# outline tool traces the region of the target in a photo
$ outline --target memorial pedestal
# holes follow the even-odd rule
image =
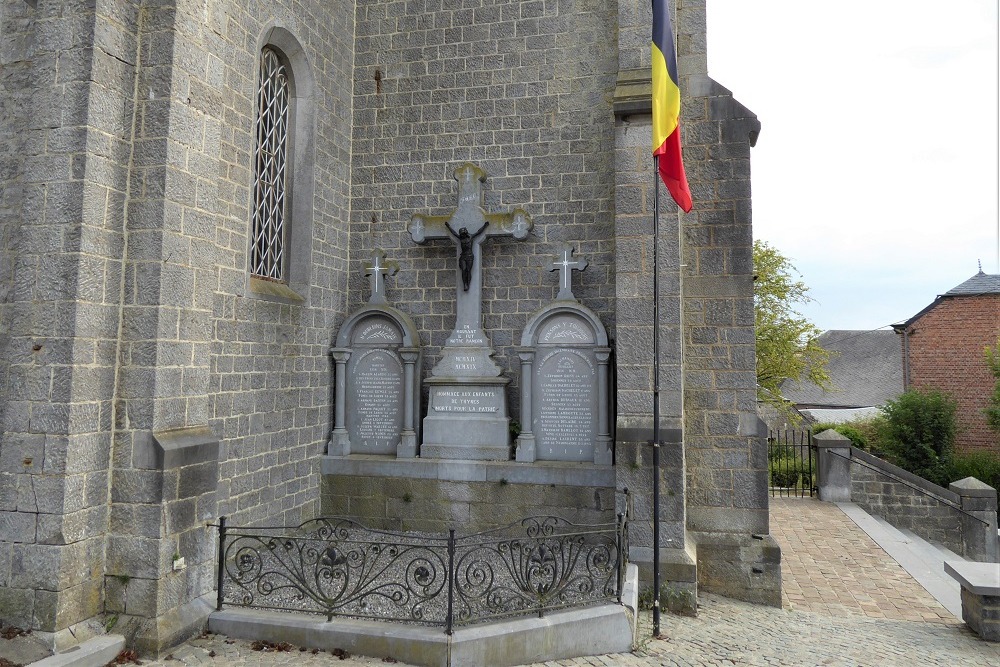
[[[507,378],[497,377],[459,378],[431,377],[424,381],[429,388],[428,414],[423,421],[423,442],[420,452],[422,458],[462,459],[469,460],[506,460],[510,459],[509,428],[506,395]]]

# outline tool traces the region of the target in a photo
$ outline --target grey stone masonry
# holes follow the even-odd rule
[[[102,614],[113,614],[131,646],[159,651],[201,628],[215,587],[215,519],[222,514],[235,525],[296,525],[331,509],[391,524],[465,522],[470,527],[544,511],[589,520],[612,516],[622,486],[633,490],[632,556],[645,576],[653,559],[652,482],[661,484],[660,556],[670,586],[692,612],[698,585],[744,599],[777,603],[780,583],[779,553],[767,532],[767,461],[755,414],[749,157],[760,126],[755,116],[708,76],[705,0],[676,0],[671,7],[677,34],[684,155],[696,209],[682,216],[662,191],[657,226],[649,107],[649,1],[483,0],[325,2],[321,0],[91,0],[83,2],[0,0],[0,546],[0,621],[31,629],[53,646],[65,648]],[[258,169],[277,155],[258,149],[257,92],[261,49],[275,52],[288,82],[286,168],[259,176],[282,178],[280,280],[250,275]],[[595,453],[573,461],[512,461],[510,421],[554,416],[562,407],[594,431]],[[519,345],[532,315],[570,301],[580,304],[550,321],[586,324],[595,335],[584,351],[563,340],[547,352],[562,370],[535,359],[542,380],[535,386]],[[447,431],[451,442],[420,437],[427,411],[494,415]],[[368,333],[400,337],[379,348],[351,315],[364,310],[391,328]],[[650,467],[654,386],[659,392],[661,468]],[[390,284],[397,319],[385,315],[385,271],[378,247],[399,264]],[[589,263],[585,272],[565,253],[556,279],[552,251],[568,242]],[[659,375],[654,377],[652,276],[658,283]],[[445,443],[484,461],[440,459]],[[597,412],[594,424],[585,424],[576,398]],[[563,440],[543,454],[557,458],[574,447]],[[979,490],[959,501],[981,513]]]
[[[972,476],[950,483],[949,490],[959,495],[962,512],[961,518],[961,528],[963,552],[967,558],[977,561],[989,563],[1000,563],[1000,536],[998,536],[997,515],[998,504],[997,497],[997,490]]]
[[[135,0],[65,3],[1,0],[0,92],[0,453],[0,620],[31,629],[58,648],[74,643],[74,626],[103,612],[117,613],[133,644],[156,649],[196,630],[204,616],[202,598],[214,588],[213,532],[204,525],[224,511],[238,521],[301,520],[319,507],[318,459],[330,430],[330,330],[345,314],[351,96],[354,9],[313,1],[231,3],[176,0],[152,5]],[[304,292],[295,301],[252,292],[247,274],[255,78],[262,44],[273,43],[291,65],[294,110],[316,109],[297,134],[315,139],[292,149],[294,196],[287,224],[298,226],[289,249],[294,288]],[[295,244],[305,228],[311,244]]]
[[[938,543],[970,560],[999,563],[996,510],[997,494],[993,488],[971,477],[953,483],[945,489],[866,452],[850,447],[846,456],[850,477],[850,499],[868,512],[882,517],[897,528],[911,530],[925,539]],[[824,475],[828,473],[821,463],[824,452],[820,452],[819,485],[821,489],[825,486]]]
[[[831,428],[818,434],[814,435],[812,441],[817,451],[818,469],[817,473],[819,497],[823,502],[851,502],[851,440]]]
[[[945,561],[944,566],[945,572],[957,580],[961,584],[962,617],[969,627],[984,640],[992,642],[1000,642],[1000,564],[993,562],[985,563],[961,561]]]
[[[574,240],[598,269],[587,272],[575,294],[614,331],[615,261],[611,230],[614,218],[614,179],[613,120],[609,92],[613,89],[617,64],[613,39],[617,19],[612,8],[601,4],[504,0],[419,6],[372,0],[357,2],[356,48],[354,57],[350,237],[352,255],[370,256],[371,248],[381,247],[401,264],[393,295],[420,331],[429,368],[435,366],[453,329],[456,306],[454,243],[435,242],[417,248],[407,231],[412,214],[449,215],[455,208],[454,169],[469,161],[490,175],[482,206],[485,211],[509,211],[522,207],[534,224],[525,241],[504,238],[487,241],[482,258],[482,323],[503,376],[512,379],[507,389],[507,413],[518,419],[519,365],[516,346],[528,316],[556,296],[558,285],[546,279],[552,244]],[[358,304],[362,277],[354,276],[349,297]]]
[[[679,74],[682,94],[681,126],[686,168],[696,208],[681,217],[681,260],[685,466],[687,471],[687,526],[698,547],[699,578],[704,588],[742,599],[776,605],[780,604],[780,549],[768,533],[768,494],[767,447],[756,413],[755,339],[754,334],[750,157],[761,127],[755,115],[735,99],[732,93],[707,76],[705,0],[678,0],[676,24]],[[708,576],[712,573],[727,572],[725,577]]]

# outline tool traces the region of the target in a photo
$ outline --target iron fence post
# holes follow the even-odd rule
[[[217,590],[217,611],[221,611],[223,607],[224,594],[223,585],[225,550],[226,526],[226,517],[222,516],[219,520],[218,557]]]
[[[624,574],[623,543],[624,512],[618,514],[618,522],[616,534],[617,564],[617,578],[616,595],[618,604],[622,603],[623,584]]]
[[[454,567],[455,545],[455,529],[449,529],[448,546],[448,603],[446,621],[446,634],[452,635],[453,621],[453,612],[454,582],[455,576]]]

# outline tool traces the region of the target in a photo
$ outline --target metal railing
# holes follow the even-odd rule
[[[321,518],[293,527],[250,528],[229,526],[223,516],[216,525],[219,531],[218,609],[228,606],[324,614],[328,621],[337,616],[443,626],[450,635],[453,627],[493,619],[532,614],[614,600],[620,603],[628,551],[628,517],[630,501],[626,494],[625,508],[615,523],[581,526],[553,516],[530,517],[501,528],[458,537],[452,529],[447,536],[374,530],[346,517]]]
[[[783,431],[769,431],[768,440],[768,465],[770,493],[772,497],[813,497],[818,492],[816,476],[815,449],[812,444],[812,434],[810,430],[785,430]]]

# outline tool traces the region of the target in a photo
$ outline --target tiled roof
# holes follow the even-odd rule
[[[782,396],[799,406],[845,408],[882,406],[886,401],[896,398],[903,390],[903,376],[900,337],[892,330],[865,331],[846,330],[830,330],[820,335],[817,342],[832,354],[827,368],[832,382],[832,390],[825,390],[810,382],[786,380],[782,386]]]
[[[1000,293],[1000,274],[986,274],[981,271],[980,272],[964,282],[948,291],[942,296],[993,294]]]
[[[959,296],[977,296],[987,294],[1000,294],[1000,274],[985,274],[981,269],[977,274],[945,293],[936,297],[934,301],[904,322],[892,325],[895,330],[901,332],[938,304],[940,299]]]

